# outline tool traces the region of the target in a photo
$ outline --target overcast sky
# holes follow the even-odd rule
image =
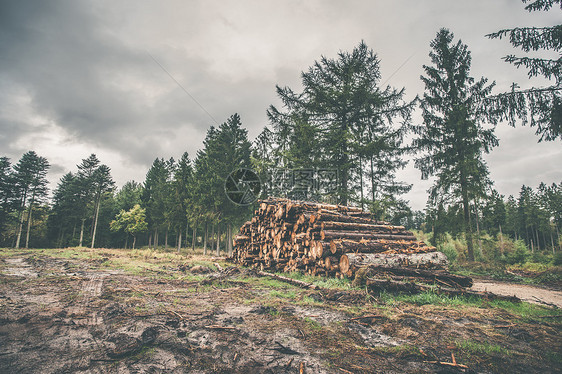
[[[110,168],[119,187],[129,180],[143,181],[152,161],[158,157],[178,159],[185,150],[194,158],[209,127],[223,122],[232,114],[238,113],[253,140],[267,123],[266,110],[270,104],[280,105],[275,93],[276,84],[300,91],[300,74],[323,56],[334,59],[339,51],[351,51],[362,39],[381,59],[382,82],[397,88],[405,87],[408,99],[423,94],[422,65],[429,64],[429,44],[441,27],[447,27],[468,46],[472,54],[472,76],[496,81],[495,93],[507,90],[513,81],[524,87],[549,84],[539,79],[528,80],[524,70],[518,70],[500,59],[507,54],[515,52],[506,40],[489,40],[485,35],[503,28],[518,26],[548,26],[560,23],[561,11],[527,13],[519,0],[370,0],[326,1],[268,0],[86,1],[44,1],[0,0],[0,156],[7,156],[15,164],[25,151],[34,150],[52,164],[49,175],[53,188],[64,173],[76,170],[76,165],[93,152]],[[517,194],[522,184],[536,187],[542,181],[548,184],[562,182],[562,142],[538,143],[533,128],[499,125],[495,131],[501,144],[486,157],[496,189],[504,195]],[[431,181],[420,181],[420,173],[411,163],[399,176],[415,186],[407,196],[413,208],[423,209]],[[196,100],[204,110],[157,64],[162,65]]]

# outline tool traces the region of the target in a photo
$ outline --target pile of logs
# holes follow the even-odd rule
[[[372,218],[371,214],[355,207],[278,199],[261,200],[252,219],[243,225],[234,241],[233,260],[241,265],[254,267],[264,270],[283,272],[302,271],[309,274],[340,277],[353,276],[358,269],[368,266],[381,266],[386,268],[409,267],[420,269],[445,269],[448,263],[446,256],[420,241],[402,226],[393,226],[386,222],[378,221]]]

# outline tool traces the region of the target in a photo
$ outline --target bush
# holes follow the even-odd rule
[[[445,254],[451,263],[455,262],[458,256],[458,253],[453,242],[447,242],[439,246],[438,249],[441,252]]]
[[[525,263],[530,256],[530,253],[526,245],[523,240],[518,240],[513,243],[513,251],[508,252],[505,256],[505,260],[508,264]]]
[[[558,251],[554,256],[553,261],[553,265],[557,266],[561,266],[562,264],[562,252]]]
[[[544,252],[535,251],[531,256],[531,260],[530,261],[535,263],[546,264],[550,263],[552,258],[549,254],[545,254]]]

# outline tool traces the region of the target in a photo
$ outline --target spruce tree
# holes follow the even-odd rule
[[[14,176],[16,196],[18,202],[19,216],[15,247],[19,249],[25,218],[24,212],[27,210],[27,225],[26,248],[28,247],[33,209],[39,203],[45,200],[47,196],[47,186],[48,182],[46,178],[47,172],[50,166],[46,158],[38,156],[34,151],[29,151],[25,153],[14,167]]]
[[[508,37],[513,47],[520,49],[527,54],[523,56],[510,55],[504,56],[504,60],[518,68],[522,67],[528,70],[529,78],[540,76],[555,82],[551,85],[546,87],[536,87],[520,91],[518,84],[513,83],[511,91],[490,98],[486,104],[489,108],[503,111],[503,118],[507,119],[511,125],[515,125],[517,119],[522,119],[523,124],[529,123],[531,127],[536,127],[536,133],[539,137],[539,141],[550,141],[558,139],[562,140],[562,56],[562,25],[542,27],[519,27],[503,30],[487,35],[490,39]],[[537,11],[562,10],[562,0],[523,0],[523,3],[530,3],[524,8],[530,12]],[[551,51],[558,54],[558,59],[544,57],[544,51]],[[528,55],[533,52],[538,53],[543,52],[541,55]]]
[[[481,108],[481,103],[490,93],[494,83],[487,85],[487,79],[483,78],[477,81],[469,75],[471,59],[467,46],[460,41],[453,43],[454,36],[448,29],[441,29],[434,40],[430,43],[432,50],[429,54],[433,65],[424,67],[425,74],[421,78],[425,85],[425,92],[421,104],[423,119],[423,125],[414,126],[414,132],[418,137],[413,141],[413,145],[420,154],[415,161],[415,167],[421,170],[423,180],[435,175],[436,180],[430,191],[430,203],[435,206],[441,203],[449,205],[462,204],[464,228],[467,240],[469,260],[474,260],[472,237],[472,228],[470,222],[470,203],[476,198],[483,195],[492,182],[488,177],[488,168],[481,156],[499,144],[492,129],[485,129],[482,124],[488,117]]]
[[[288,87],[277,87],[277,93],[283,103],[282,111],[271,105],[268,111],[268,116],[273,125],[277,135],[278,151],[285,160],[283,166],[293,167],[324,168],[338,169],[339,189],[336,197],[340,203],[346,204],[350,201],[361,201],[363,196],[364,162],[371,157],[375,159],[389,153],[397,152],[401,145],[401,135],[391,136],[396,130],[393,125],[393,120],[401,119],[407,124],[413,103],[403,102],[404,89],[380,88],[380,62],[377,55],[362,42],[351,52],[340,52],[337,59],[322,58],[311,66],[308,71],[302,73],[303,93],[297,93]],[[396,164],[389,169],[379,169],[384,175],[390,178]]]

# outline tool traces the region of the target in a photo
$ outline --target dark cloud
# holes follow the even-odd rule
[[[267,121],[266,110],[270,104],[279,105],[275,92],[275,84],[300,89],[300,74],[323,55],[332,58],[341,50],[350,50],[363,39],[381,58],[382,80],[395,87],[406,87],[407,96],[413,97],[424,90],[419,78],[422,64],[428,64],[429,42],[441,26],[448,27],[467,43],[473,54],[473,75],[498,80],[498,89],[506,89],[512,81],[527,83],[525,73],[503,63],[501,57],[512,51],[506,41],[489,41],[484,35],[504,27],[528,24],[554,24],[558,14],[530,14],[523,10],[523,4],[513,0],[458,2],[447,0],[415,1],[293,1],[248,0],[237,2],[211,1],[88,1],[54,0],[50,1],[4,1],[0,3],[0,154],[16,159],[29,149],[40,151],[53,163],[52,174],[59,177],[93,152],[112,168],[116,180],[121,183],[130,179],[142,180],[155,157],[179,157],[185,150],[194,157],[209,127],[225,121],[232,113],[239,113],[251,136],[256,136]],[[562,179],[560,171],[545,170],[550,163],[540,154],[556,159],[562,156],[554,144],[538,145],[530,132],[510,132],[502,127],[500,147],[487,158],[497,186],[510,191],[519,183],[531,183],[538,177]],[[427,182],[419,182],[419,172],[410,167],[401,174],[406,181],[415,184],[411,197],[416,208],[423,208]],[[524,157],[521,148],[525,148],[539,158]],[[530,167],[534,162],[544,166],[540,171]]]

